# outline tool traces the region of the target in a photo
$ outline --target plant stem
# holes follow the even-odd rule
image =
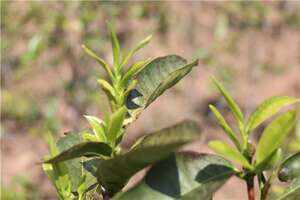
[[[248,200],[255,200],[254,184],[254,175],[249,175],[249,176],[246,180],[247,186]]]
[[[107,192],[103,191],[102,194],[103,200],[110,200],[109,194]]]

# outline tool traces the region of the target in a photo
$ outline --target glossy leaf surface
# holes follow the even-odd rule
[[[192,70],[192,68],[198,64],[198,59],[188,64],[187,61],[181,57],[176,55],[168,55],[170,56],[160,57],[153,60],[148,64],[140,71],[136,74],[135,79],[137,80],[137,84],[135,89],[140,95],[135,99],[127,99],[130,103],[134,103],[140,107],[139,109],[135,110],[133,115],[138,115],[142,110],[148,106],[158,97],[166,90],[174,85]]]

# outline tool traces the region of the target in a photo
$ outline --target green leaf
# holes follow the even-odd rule
[[[272,169],[276,169],[278,165],[282,158],[282,152],[281,148],[274,150],[271,154],[262,161],[260,163],[256,163],[255,166],[255,172],[258,174],[266,170]]]
[[[103,121],[98,118],[94,116],[90,116],[87,115],[83,116],[87,119],[92,128],[95,135],[96,135],[99,142],[103,142],[106,143],[107,141],[107,139],[102,125],[103,123]]]
[[[149,58],[149,59],[141,61],[139,61],[133,64],[128,70],[123,77],[121,83],[124,87],[127,85],[128,85],[129,80],[144,67],[153,59],[151,58]]]
[[[61,152],[61,153],[54,157],[48,160],[44,161],[44,163],[55,163],[64,161],[76,158],[83,156],[102,156],[100,155],[106,156],[110,156],[110,155],[112,151],[110,147],[105,143],[101,142],[84,142],[73,146],[68,149]]]
[[[109,66],[104,60],[97,56],[95,52],[94,52],[85,45],[82,45],[82,47],[87,54],[91,57],[95,59],[104,69],[107,73],[112,80],[114,77],[111,70]]]
[[[116,99],[116,94],[114,89],[113,86],[110,85],[106,80],[102,79],[99,79],[97,80],[99,84],[104,91],[110,99]]]
[[[238,151],[222,141],[215,140],[209,142],[208,146],[217,153],[225,157],[226,158],[236,162],[249,169],[251,169],[253,168],[246,158]]]
[[[298,99],[286,96],[276,96],[268,99],[258,106],[256,110],[252,113],[248,121],[246,128],[246,132],[249,133],[253,130],[263,122],[278,112],[282,107],[290,105],[295,103],[299,101]]]
[[[182,146],[194,140],[198,135],[199,129],[195,122],[189,121],[185,121],[176,125],[163,129],[159,131],[146,136],[141,140],[128,152],[122,154],[110,159],[104,160],[97,162],[97,178],[99,182],[108,192],[111,196],[122,189],[132,175],[133,176],[136,172],[153,163],[165,158],[170,155],[173,151]]]
[[[47,132],[45,135],[45,139],[48,145],[48,147],[50,151],[50,155],[53,156],[59,153],[59,151],[55,143],[53,136],[50,132]]]
[[[139,50],[145,46],[149,43],[152,37],[152,35],[147,36],[145,39],[144,39],[138,43],[138,45],[131,50],[125,58],[122,63],[122,66],[124,66],[133,55]]]
[[[147,173],[142,182],[128,191],[118,194],[112,199],[117,200],[145,200],[152,199],[169,200],[180,199],[185,200],[204,199],[202,200],[210,199],[214,192],[215,192],[235,173],[230,163],[219,156],[206,154],[188,153],[176,153],[178,154],[173,154],[167,158],[155,164]]]
[[[81,176],[83,175],[82,166],[81,164],[82,160],[81,158],[75,158],[77,159],[69,160],[64,162],[58,163],[53,163],[52,165],[55,172],[58,176],[56,182],[58,185],[59,183],[58,188],[62,188],[60,193],[65,193],[63,190],[67,190],[66,191],[66,194],[63,195],[68,195],[67,189],[62,189],[70,187],[69,191],[76,191],[78,187],[81,183]],[[81,132],[79,133],[68,133],[57,141],[56,145],[60,153],[82,142]]]
[[[220,125],[227,135],[232,141],[235,145],[237,148],[237,149],[241,150],[241,147],[239,142],[237,138],[236,139],[236,135],[231,128],[227,123],[226,121],[221,114],[217,109],[215,106],[211,105],[209,105],[209,107],[214,114]]]
[[[136,104],[139,108],[137,109],[135,108],[130,112],[133,117],[137,117],[140,112],[148,106],[158,97],[166,90],[174,85],[179,81],[192,70],[192,68],[198,64],[198,60],[189,63],[184,59],[178,56],[174,55],[168,55],[170,56],[160,57],[153,60],[148,64],[140,71],[136,74],[135,78],[138,82],[133,92],[137,92],[141,95],[137,96],[129,95],[130,98],[127,98],[127,102]]]
[[[294,126],[295,124],[295,115],[296,117],[295,111],[290,111],[283,114],[278,117],[273,121],[265,128],[257,146],[256,155],[256,163],[260,163],[261,162],[269,156],[275,150],[279,148],[282,143]]]
[[[283,193],[277,200],[295,200],[299,198],[300,194],[300,178],[296,179],[286,188],[286,189]]]
[[[278,172],[278,178],[282,181],[287,181],[292,180],[296,178],[300,179],[300,152],[297,153],[293,155],[288,158],[282,163]]]
[[[110,34],[111,41],[113,53],[114,65],[116,67],[120,67],[120,47],[119,42],[114,29],[111,23],[107,22],[107,24]]]
[[[127,112],[127,109],[125,107],[121,107],[121,108],[112,114],[110,122],[108,125],[108,140],[113,143],[114,142],[115,142],[117,137],[119,136],[119,132],[121,131],[124,119]]]
[[[83,133],[82,136],[85,142],[86,141],[98,141],[99,140],[97,136],[96,138],[96,135],[89,133]]]
[[[214,84],[225,99],[229,107],[233,113],[234,116],[237,121],[242,124],[244,122],[244,118],[243,114],[240,109],[238,105],[237,104],[226,90],[216,79],[212,77],[212,80]]]

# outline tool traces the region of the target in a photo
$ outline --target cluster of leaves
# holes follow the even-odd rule
[[[298,99],[285,96],[271,98],[262,102],[246,121],[241,110],[222,85],[213,79],[214,83],[227,102],[237,123],[238,134],[226,121],[214,105],[209,106],[216,117],[222,128],[231,140],[235,147],[230,146],[222,141],[210,141],[209,146],[221,156],[189,152],[175,153],[176,149],[196,139],[200,131],[195,122],[188,120],[147,135],[139,139],[127,150],[123,149],[120,145],[128,125],[136,120],[142,111],[146,108],[169,88],[173,86],[191,71],[193,67],[197,65],[197,60],[189,63],[178,55],[172,55],[139,61],[127,66],[131,57],[151,40],[151,36],[147,37],[126,54],[121,53],[119,41],[112,27],[108,22],[113,52],[113,67],[109,65],[87,46],[83,45],[85,52],[99,63],[107,73],[109,80],[99,79],[99,84],[109,99],[111,113],[105,115],[103,119],[93,116],[85,116],[91,127],[78,133],[69,133],[55,143],[52,137],[48,138],[50,154],[43,163],[44,170],[56,188],[60,199],[148,199],[211,199],[215,191],[226,182],[229,177],[235,175],[247,182],[248,189],[253,189],[254,177],[258,178],[261,199],[266,199],[272,180],[279,168],[279,180],[291,180],[295,177],[299,177],[299,155],[289,158],[280,168],[279,164],[282,159],[282,152],[280,146],[285,138],[292,129],[295,121],[295,111],[288,111],[275,118],[264,130],[256,148],[249,138],[252,132],[265,121],[277,113],[282,107],[296,103]],[[149,165],[152,165],[141,182],[127,191],[121,191],[132,176]],[[291,185],[283,195],[292,197],[299,189],[299,179],[295,178]],[[223,157],[241,165],[241,168],[235,167]],[[265,171],[272,171],[271,175],[266,177]]]
[[[108,23],[111,39],[113,54],[113,66],[111,67],[102,59],[97,56],[91,49],[83,45],[83,49],[103,67],[108,75],[109,81],[99,78],[98,82],[110,101],[111,113],[106,115],[103,120],[93,116],[85,116],[91,128],[78,133],[69,133],[55,144],[53,138],[49,138],[50,156],[46,158],[43,166],[46,173],[56,188],[60,199],[86,199],[98,197],[120,199],[149,199],[156,197],[160,199],[181,198],[191,198],[198,196],[205,198],[211,198],[213,192],[217,190],[234,172],[233,168],[229,162],[220,157],[206,154],[185,153],[175,154],[175,150],[184,145],[195,140],[199,136],[200,130],[195,122],[188,120],[142,137],[127,150],[121,148],[120,143],[125,133],[126,126],[138,118],[141,112],[166,90],[174,85],[192,70],[197,64],[197,60],[189,63],[180,56],[172,55],[139,61],[129,66],[127,70],[125,68],[130,58],[150,41],[151,36],[147,37],[124,56],[121,52],[118,39],[111,25]],[[142,182],[137,186],[127,192],[120,192],[134,174],[152,164],[154,164]],[[144,193],[145,189],[149,192]]]
[[[256,148],[249,137],[253,133],[255,129],[268,119],[280,111],[284,107],[299,102],[299,99],[286,96],[277,96],[269,98],[260,104],[246,121],[245,117],[237,104],[221,84],[217,80],[213,79],[213,82],[226,101],[237,123],[238,135],[236,132],[227,122],[215,106],[211,105],[209,106],[223,130],[230,139],[234,145],[234,148],[224,142],[217,140],[209,142],[209,147],[217,153],[234,162],[242,166],[242,170],[237,173],[237,175],[251,185],[255,176],[257,176],[260,191],[261,199],[266,199],[269,191],[270,185],[276,172],[279,169],[279,165],[282,160],[282,153],[281,146],[284,140],[294,127],[295,123],[296,114],[294,110],[290,110],[283,113],[278,116],[266,126],[256,146]],[[298,171],[289,173],[289,176],[295,177],[298,172],[299,175],[299,167],[300,163],[298,158],[294,165],[298,166]],[[271,170],[271,175],[267,178],[265,173]],[[282,171],[280,176],[285,176]]]

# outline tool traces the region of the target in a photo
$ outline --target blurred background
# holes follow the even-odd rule
[[[248,115],[259,102],[273,95],[288,95],[300,97],[300,2],[294,1],[272,2],[268,1],[246,2],[150,2],[75,2],[1,1],[1,162],[1,183],[2,199],[24,200],[55,199],[55,192],[38,163],[48,151],[44,135],[50,131],[56,138],[67,131],[84,129],[88,125],[83,116],[85,114],[101,116],[108,111],[106,98],[96,83],[97,77],[106,75],[96,62],[85,55],[80,46],[85,43],[111,64],[112,54],[105,23],[108,19],[115,25],[122,47],[126,49],[150,34],[154,36],[150,44],[134,57],[134,61],[151,56],[155,57],[170,54],[178,54],[189,59],[200,57],[200,64],[182,81],[152,104],[134,124],[130,126],[123,145],[126,147],[142,134],[167,126],[188,118],[197,120],[202,128],[202,139],[189,147],[198,152],[210,152],[206,144],[210,139],[225,138],[208,109],[208,104],[215,104],[226,117],[229,122],[233,122],[232,116],[228,114],[228,108],[209,80],[209,76],[214,75],[224,84]],[[245,184],[236,179],[232,179],[216,194],[215,199],[245,199]],[[284,152],[287,154],[300,149],[300,122],[284,146]],[[260,129],[252,136],[255,142],[259,137]],[[280,191],[281,187],[273,187],[274,192]]]

